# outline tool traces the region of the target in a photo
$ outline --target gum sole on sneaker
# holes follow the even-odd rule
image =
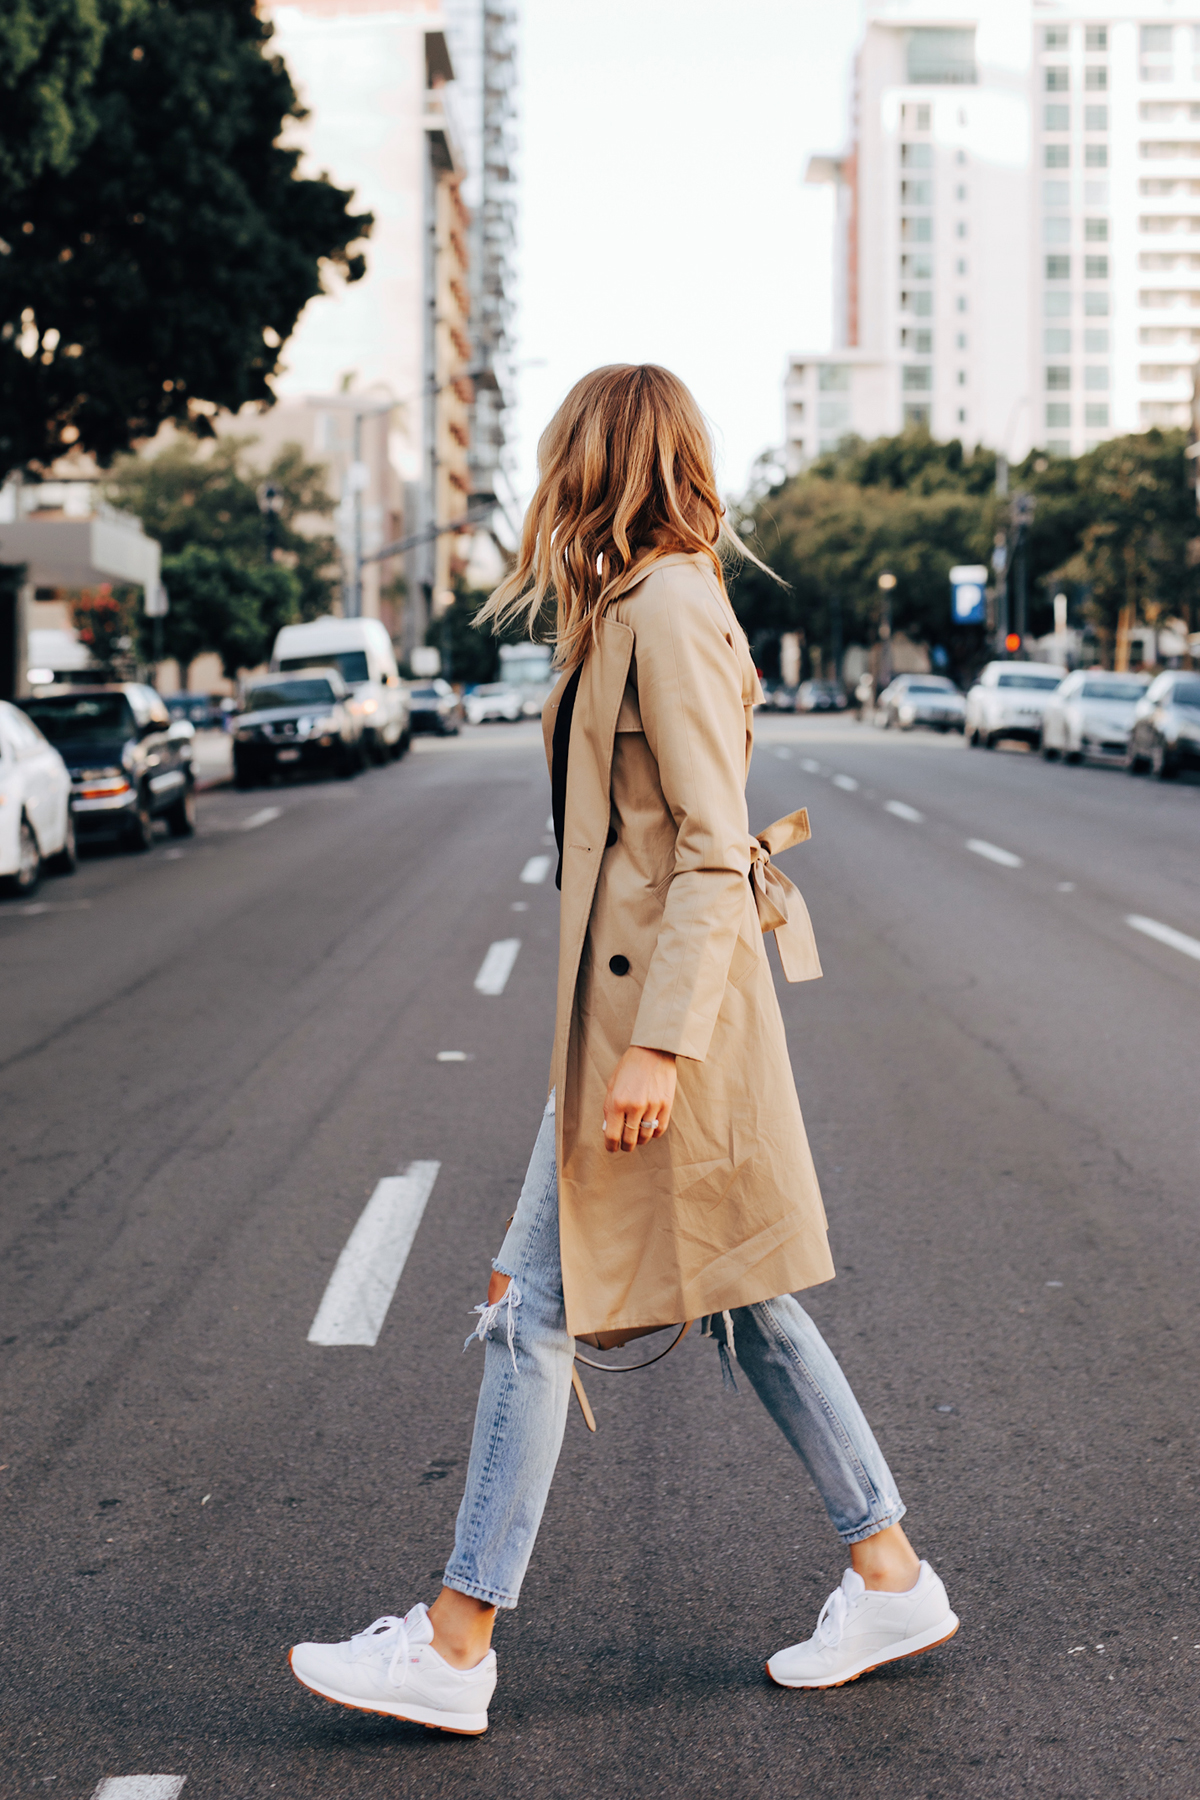
[[[488,1729],[487,1715],[460,1715],[439,1713],[433,1709],[414,1706],[406,1708],[381,1704],[377,1706],[366,1706],[359,1700],[353,1700],[307,1681],[296,1673],[289,1654],[289,1666],[298,1682],[310,1692],[346,1710],[361,1712],[377,1717],[391,1717],[455,1735],[483,1735]],[[447,1720],[476,1719],[482,1716],[483,1724],[448,1723]]]
[[[928,1633],[919,1634],[917,1638],[904,1641],[888,1652],[864,1663],[832,1679],[792,1681],[782,1681],[771,1672],[769,1662],[765,1667],[768,1677],[774,1684],[790,1690],[816,1690],[846,1685],[879,1668],[892,1662],[918,1656],[949,1641],[959,1629],[960,1621],[951,1613],[952,1622],[948,1631],[944,1629],[945,1622]]]

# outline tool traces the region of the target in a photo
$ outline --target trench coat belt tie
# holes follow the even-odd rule
[[[809,914],[799,890],[774,865],[771,857],[811,837],[807,809],[801,809],[771,824],[750,841],[750,879],[760,926],[763,934],[774,932],[786,981],[793,983],[821,977],[822,973]]]

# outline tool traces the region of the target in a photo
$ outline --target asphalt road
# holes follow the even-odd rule
[[[589,1377],[598,1436],[575,1413],[521,1608],[499,1625],[500,1684],[485,1739],[461,1740],[333,1709],[297,1687],[284,1656],[297,1637],[337,1638],[436,1592],[461,1489],[480,1362],[460,1348],[517,1191],[542,1104],[550,1043],[557,899],[551,878],[520,880],[530,858],[547,855],[548,786],[534,729],[484,728],[347,783],[202,796],[198,838],[137,857],[104,854],[0,913],[4,1111],[3,1310],[5,1556],[0,1794],[88,1798],[104,1777],[183,1776],[183,1800],[376,1800],[382,1794],[567,1800],[771,1796],[1184,1796],[1200,1794],[1195,1449],[1200,1186],[1196,1098],[1200,960],[1126,922],[1134,916],[1200,940],[1200,791],[843,724],[764,719],[750,787],[753,825],[807,803],[815,838],[784,860],[813,914],[826,979],[782,992],[792,1054],[829,1211],[839,1279],[806,1301],[843,1360],[898,1475],[914,1543],[943,1573],[964,1628],[945,1649],[823,1695],[774,1690],[761,1672],[766,1654],[808,1632],[844,1561],[805,1476],[750,1393],[726,1395],[707,1340],[638,1378]],[[377,1344],[350,1348],[306,1341],[327,1281],[376,1184],[417,1160],[440,1167]],[[521,942],[502,993],[473,986],[491,944]]]

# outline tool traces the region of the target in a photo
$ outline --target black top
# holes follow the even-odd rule
[[[558,851],[558,863],[555,882],[561,892],[562,864],[565,829],[565,810],[570,733],[574,708],[582,667],[582,662],[569,679],[560,700],[553,734],[551,763],[552,811],[555,838]]]

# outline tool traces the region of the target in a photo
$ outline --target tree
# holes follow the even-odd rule
[[[293,571],[273,564],[249,565],[210,545],[190,544],[176,554],[163,558],[163,579],[170,596],[170,610],[164,620],[164,649],[184,670],[201,653],[214,650],[221,658],[225,674],[232,680],[240,670],[266,661],[278,630],[298,617],[299,584]]]
[[[269,54],[270,26],[258,18],[254,0],[94,0],[105,33],[98,65],[89,85],[80,74],[69,106],[81,129],[20,186],[0,194],[0,467],[44,466],[76,442],[105,462],[170,419],[204,432],[212,411],[272,401],[269,379],[304,304],[320,290],[323,265],[354,281],[364,272],[364,258],[350,247],[370,230],[370,215],[350,213],[351,193],[297,174],[299,152],[277,141],[288,120],[303,116],[283,62]],[[21,142],[20,121],[5,119],[0,136],[10,158]]]
[[[108,497],[119,509],[135,514],[168,557],[178,555],[191,544],[206,545],[249,567],[268,561],[268,545],[256,491],[263,475],[246,461],[255,437],[227,435],[204,447],[183,436],[152,457],[127,456],[118,460],[107,488]],[[274,544],[279,560],[296,574],[298,617],[311,619],[331,610],[339,575],[336,543],[329,533],[309,537],[296,528],[299,518],[329,517],[335,505],[326,488],[325,466],[307,461],[299,444],[287,443],[274,456],[264,477],[278,488],[282,508],[273,521]]]
[[[100,62],[105,30],[97,0],[9,0],[0,13],[0,186],[12,198],[48,169],[63,173],[75,163],[96,125],[88,94]]]

